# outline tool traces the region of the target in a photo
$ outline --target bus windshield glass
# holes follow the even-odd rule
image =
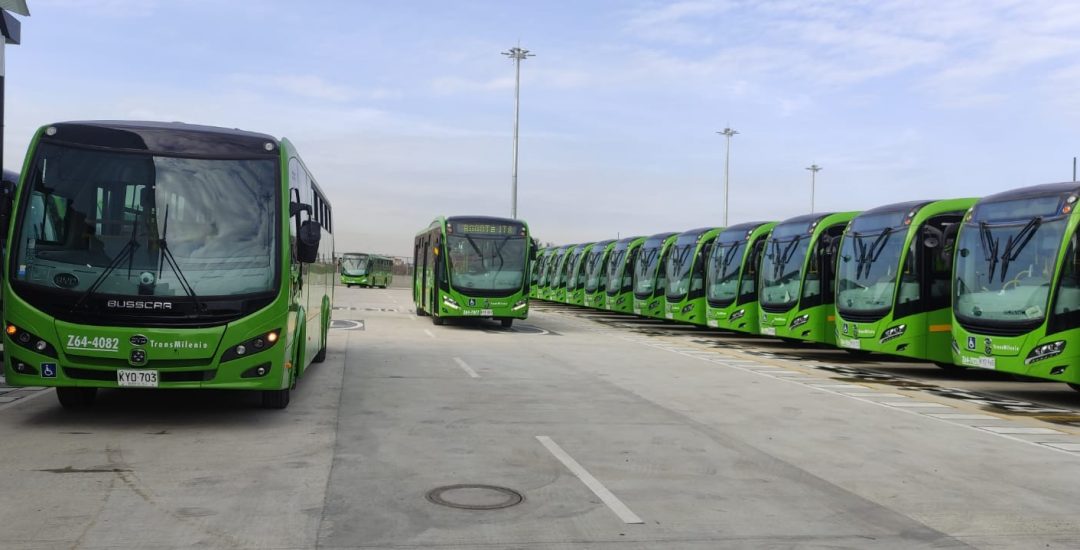
[[[659,260],[659,255],[664,241],[660,239],[649,239],[641,248],[634,268],[635,294],[643,296],[652,294],[655,288],[657,271]]]
[[[138,296],[233,296],[273,290],[276,266],[275,257],[278,221],[276,214],[278,175],[277,160],[231,160],[184,158],[85,149],[42,143],[35,152],[26,194],[16,222],[20,238],[14,246],[11,278],[22,283],[55,290],[59,287],[76,291]]]
[[[346,275],[356,276],[365,275],[367,268],[367,259],[363,257],[344,257],[342,260],[342,272]]]
[[[1067,216],[1061,214],[1065,197],[1056,195],[976,205],[972,216],[962,228],[957,247],[954,312],[958,320],[973,324],[988,323],[996,325],[1028,325],[1040,323],[1045,317],[1052,282],[1067,223]]]
[[[584,290],[588,293],[593,293],[597,291],[600,286],[605,267],[603,260],[604,258],[604,249],[607,247],[598,245],[592,249],[587,257],[584,270],[585,280]]]
[[[520,289],[523,285],[527,240],[523,232],[515,234],[467,233],[455,232],[447,235],[446,244],[452,285],[462,290],[509,291]]]
[[[665,267],[668,284],[667,291],[667,297],[675,299],[681,299],[688,293],[691,281],[691,271],[700,234],[693,234],[680,236],[673,245],[669,253],[667,263]]]
[[[725,307],[734,303],[740,293],[740,274],[742,262],[747,248],[747,241],[741,238],[736,241],[720,242],[714,247],[707,262],[707,299],[717,307]]]
[[[623,261],[625,257],[629,246],[628,243],[619,243],[613,248],[608,257],[607,264],[607,273],[606,290],[608,294],[614,294],[618,292],[622,289],[624,265]]]
[[[838,287],[837,308],[841,313],[884,314],[891,309],[901,267],[900,263],[909,227],[902,225],[909,208],[897,211],[869,214],[856,217],[842,241],[838,265]]]
[[[773,231],[767,243],[761,266],[762,287],[759,301],[764,307],[789,308],[797,303],[800,295],[802,270],[809,248],[812,234],[808,229],[807,221],[778,225]]]

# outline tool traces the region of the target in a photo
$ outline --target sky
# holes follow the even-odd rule
[[[521,66],[518,213],[540,241],[561,244],[723,225],[725,126],[740,132],[731,139],[729,223],[783,219],[810,212],[810,164],[817,164],[816,211],[861,210],[899,201],[986,195],[1026,185],[1071,180],[1080,125],[1080,3],[1039,0],[664,1],[598,0],[532,2],[184,0],[29,0],[31,17],[22,18],[22,44],[7,46],[4,167],[19,167],[36,127],[64,120],[115,119],[179,121],[245,129],[290,138],[335,207],[335,249],[411,256],[413,236],[439,215],[510,215],[515,65],[500,53],[518,44],[536,54]]]

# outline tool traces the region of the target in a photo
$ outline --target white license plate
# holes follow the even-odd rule
[[[493,310],[491,309],[484,309],[482,310],[481,311],[481,316],[492,316],[493,314]]]
[[[987,369],[996,369],[996,357],[962,357],[962,364],[966,366],[970,366]]]
[[[712,319],[708,320],[707,321],[707,326],[714,328],[718,328],[719,324],[718,320]]]
[[[641,314],[641,310],[639,307],[635,307],[634,306],[633,311],[635,315],[639,315]]]
[[[666,313],[665,315],[667,319],[673,319],[674,316],[673,313]]]
[[[117,370],[117,381],[119,386],[124,387],[158,387],[159,383],[159,372],[155,370]]]
[[[861,349],[861,345],[860,340],[856,339],[840,339],[840,347],[849,349],[853,349],[857,350]]]
[[[776,328],[774,327],[762,327],[760,332],[762,333],[760,334],[766,335],[775,336],[776,332]]]

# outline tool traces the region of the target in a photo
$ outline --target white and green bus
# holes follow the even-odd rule
[[[706,325],[705,266],[716,238],[723,228],[698,228],[679,234],[671,248],[666,263],[663,267],[666,280],[664,318],[702,326]]]
[[[287,407],[291,389],[311,364],[325,358],[335,276],[332,208],[290,141],[252,132],[177,123],[97,121],[50,124],[37,131],[29,148],[10,218],[10,246],[6,249],[3,287],[7,383],[16,386],[53,386],[64,408],[83,408],[93,404],[99,388],[212,388],[260,391],[264,407]]]
[[[348,287],[357,286],[386,288],[392,281],[393,260],[389,257],[364,253],[344,253],[340,260],[340,282]]]
[[[758,298],[759,294],[759,269],[767,240],[776,222],[749,222],[728,227],[718,236],[707,261],[706,278],[706,325],[712,328],[755,334],[759,332]]]
[[[531,243],[527,225],[520,220],[478,216],[437,217],[429,227],[417,235],[414,242],[414,297],[417,315],[431,315],[434,324],[441,325],[446,318],[457,317],[489,318],[499,320],[503,327],[511,327],[514,319],[525,319],[528,314],[529,282]]]

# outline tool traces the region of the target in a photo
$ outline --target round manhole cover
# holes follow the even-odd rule
[[[427,500],[435,504],[461,509],[476,510],[492,510],[510,507],[521,503],[524,499],[523,495],[511,489],[497,486],[478,484],[460,484],[441,487],[429,491],[426,496]]]

